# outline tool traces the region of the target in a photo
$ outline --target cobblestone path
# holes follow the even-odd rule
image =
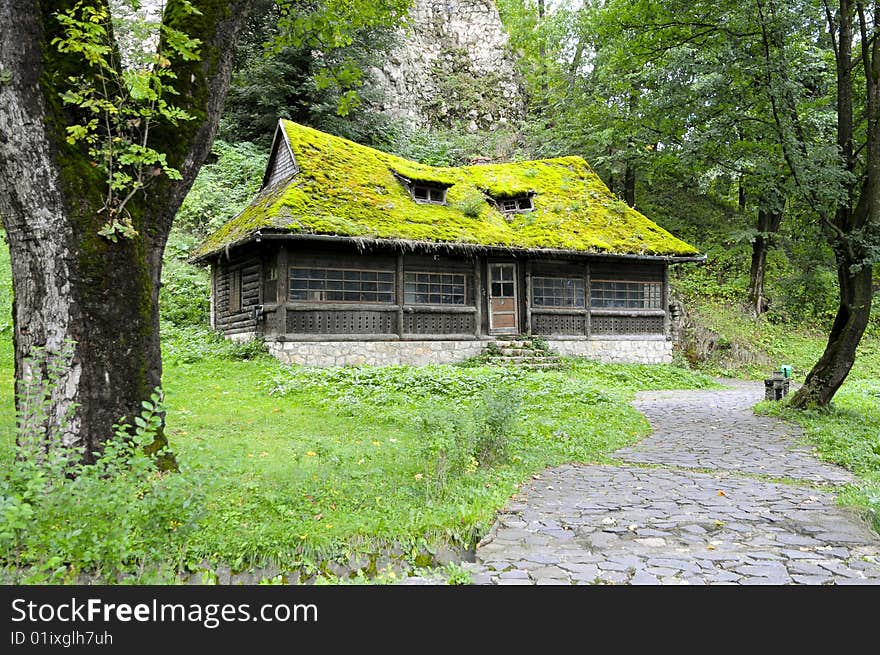
[[[751,408],[763,395],[763,384],[734,382],[724,390],[639,393],[634,405],[648,417],[654,434],[635,445],[615,452],[619,465],[567,465],[549,470],[522,487],[478,548],[475,563],[469,565],[475,584],[515,584],[880,584],[880,539],[858,517],[835,504],[835,486],[852,480],[847,470],[820,462],[802,442],[799,429],[772,418],[755,416]]]

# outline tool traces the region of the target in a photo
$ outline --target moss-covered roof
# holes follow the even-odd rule
[[[451,167],[426,166],[285,120],[280,123],[300,170],[296,175],[261,191],[247,208],[206,239],[192,256],[195,261],[247,240],[260,230],[296,233],[526,249],[547,249],[634,255],[693,256],[697,251],[615,197],[582,158],[574,156],[514,163]],[[415,203],[401,178],[448,186],[446,205]],[[503,215],[487,198],[509,197],[533,192],[534,211]],[[276,139],[275,147],[286,147],[282,139]]]

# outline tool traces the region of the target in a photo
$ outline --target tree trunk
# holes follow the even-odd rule
[[[153,147],[168,155],[169,164],[181,170],[183,181],[173,182],[163,178],[128,204],[138,236],[114,243],[98,235],[106,217],[98,212],[103,206],[105,181],[82,148],[66,143],[66,127],[74,118],[73,109],[62,105],[55,82],[83,66],[73,55],[61,55],[50,42],[60,29],[54,12],[66,9],[73,1],[45,3],[0,0],[0,59],[10,79],[0,83],[0,214],[9,240],[13,279],[15,360],[20,426],[19,439],[39,440],[44,448],[83,448],[83,460],[91,462],[119,421],[130,421],[161,380],[158,301],[162,256],[173,218],[211,146],[230,75],[235,41],[251,2],[193,2],[203,14],[193,19],[170,0],[166,8],[166,19],[203,42],[200,62],[174,62],[181,107],[197,118],[174,129],[156,129]],[[49,397],[44,404],[21,395],[26,388],[40,387]],[[161,447],[165,440],[160,433],[154,446]]]
[[[624,162],[623,181],[623,198],[627,205],[631,207],[635,207],[636,179],[636,172],[634,167],[628,162]]]
[[[838,15],[838,33],[836,58],[837,78],[837,144],[846,170],[852,174],[856,169],[854,141],[852,45],[853,41],[853,12],[858,13],[861,36],[861,62],[864,74],[867,126],[865,141],[865,168],[863,181],[858,185],[859,193],[855,194],[856,185],[850,182],[846,188],[849,198],[838,207],[833,219],[826,221],[831,244],[835,251],[839,286],[839,305],[825,351],[808,375],[803,386],[792,398],[791,405],[802,409],[813,405],[826,406],[845,380],[855,360],[856,350],[870,318],[872,295],[872,263],[870,244],[859,234],[871,225],[877,225],[880,208],[880,47],[875,34],[869,39],[869,30],[876,27],[880,6],[873,4],[874,15],[868,21],[863,5],[846,0],[840,0]]]
[[[872,270],[870,266],[863,267],[855,274],[850,273],[851,260],[846,256],[838,258],[838,275],[841,299],[825,351],[808,375],[803,386],[795,393],[790,402],[793,407],[802,408],[827,405],[845,380],[855,362],[856,350],[869,320],[871,308],[872,284]]]
[[[757,317],[766,312],[770,304],[764,295],[764,287],[767,255],[772,244],[772,235],[778,231],[782,218],[782,212],[775,210],[762,209],[758,209],[758,234],[752,244],[752,254],[749,285],[748,290],[748,300],[753,315]]]

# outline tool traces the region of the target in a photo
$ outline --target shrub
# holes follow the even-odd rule
[[[476,218],[480,216],[487,207],[487,202],[484,196],[476,190],[472,192],[456,201],[453,206],[460,211],[466,216],[472,218]]]
[[[503,388],[501,389],[488,389],[482,393],[481,399],[474,412],[473,456],[480,465],[489,465],[506,462],[509,444],[518,422],[518,413],[522,400],[522,391],[514,388]]]
[[[162,427],[163,403],[159,390],[143,403],[143,411],[130,424],[119,424],[93,465],[82,464],[83,450],[62,445],[59,434],[45,434],[39,420],[21,424],[19,456],[0,478],[0,550],[7,582],[42,583],[82,581],[81,574],[90,582],[117,582],[126,578],[150,582],[172,579],[184,555],[186,537],[196,526],[196,487],[181,475],[160,472],[145,448],[154,443]],[[36,354],[48,363],[49,375],[38,384],[27,385],[22,391],[22,402],[45,408],[45,399],[57,383],[57,376],[51,373],[67,355]]]
[[[243,342],[236,342],[226,339],[218,332],[212,330],[205,326],[179,326],[172,323],[162,323],[162,334],[163,356],[170,361],[181,363],[193,363],[214,357],[233,360],[251,360],[268,355],[268,350],[264,342],[260,337]]]
[[[426,499],[441,497],[446,489],[450,476],[461,474],[470,463],[471,458],[470,437],[467,424],[461,413],[444,407],[434,406],[426,409],[418,419],[420,431],[424,437],[418,442],[418,457],[424,464],[424,479]]]

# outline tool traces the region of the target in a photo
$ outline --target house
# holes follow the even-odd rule
[[[212,326],[234,340],[261,336],[281,361],[308,365],[373,364],[449,362],[480,354],[490,340],[525,334],[542,336],[561,354],[587,356],[607,361],[664,362],[671,358],[667,271],[670,263],[703,261],[698,252],[616,198],[582,158],[566,157],[514,163],[448,167],[425,166],[281,119],[278,124],[261,190],[248,206],[200,245],[191,260],[211,266]]]

